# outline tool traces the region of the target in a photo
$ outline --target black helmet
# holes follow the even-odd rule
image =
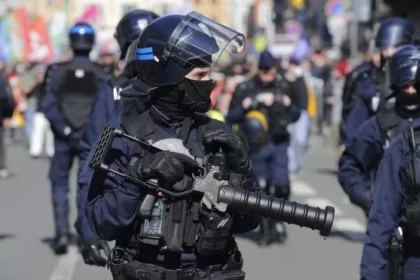
[[[137,43],[136,55],[138,74],[138,79],[149,85],[157,87],[176,85],[180,84],[183,80],[185,75],[193,68],[198,67],[211,69],[214,64],[218,59],[221,53],[225,50],[233,54],[241,52],[244,45],[244,37],[243,35],[220,24],[196,12],[192,12],[185,16],[177,15],[170,15],[158,18],[149,24],[144,30]]]
[[[410,81],[414,81],[417,70],[418,60],[415,56],[420,54],[420,50],[419,46],[413,45],[405,45],[396,50],[396,51],[390,60],[389,67],[391,82],[392,87],[397,88],[401,87],[405,84]]]
[[[377,33],[376,38],[376,47],[380,50],[384,50],[391,47],[398,47],[405,44],[409,44],[413,42],[414,28],[411,22],[405,18],[397,17],[389,17],[384,20],[381,24]]]
[[[153,12],[145,10],[137,9],[129,12],[125,14],[119,22],[116,28],[116,32],[114,36],[119,44],[121,51],[121,59],[124,59],[128,48],[131,42],[138,38],[146,26],[152,21],[158,18],[159,16]]]
[[[75,51],[90,51],[95,43],[95,31],[92,26],[86,23],[77,23],[70,29],[68,34],[69,36],[71,50],[72,49]]]

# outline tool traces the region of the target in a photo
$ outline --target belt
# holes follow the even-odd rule
[[[193,269],[183,269],[171,270],[160,267],[155,265],[147,264],[136,262],[131,262],[124,265],[124,275],[130,279],[143,280],[190,280],[199,279],[200,275],[200,271]]]

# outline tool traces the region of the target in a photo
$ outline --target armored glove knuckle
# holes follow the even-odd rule
[[[151,160],[144,160],[140,169],[140,173],[142,178],[147,179],[152,178],[160,180],[164,184],[170,186],[183,179],[184,170],[184,166],[182,162],[177,158],[175,153],[172,153],[167,151],[163,151],[153,155]],[[147,163],[151,161],[151,164]]]

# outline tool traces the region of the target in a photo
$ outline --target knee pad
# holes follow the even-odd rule
[[[283,186],[276,186],[274,196],[278,198],[283,198],[281,199],[289,200],[290,196],[290,185],[285,185]]]

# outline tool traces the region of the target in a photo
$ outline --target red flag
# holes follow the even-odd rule
[[[23,48],[22,59],[25,63],[28,59],[27,54],[29,52],[30,48],[29,34],[30,26],[29,19],[25,9],[23,8],[17,8],[13,13],[14,20],[15,20],[17,24],[16,29],[19,36],[23,42]]]
[[[54,53],[48,31],[48,28],[44,20],[40,15],[32,22],[29,34],[30,44],[30,50],[27,56],[30,61],[45,62],[51,62],[54,58]]]

